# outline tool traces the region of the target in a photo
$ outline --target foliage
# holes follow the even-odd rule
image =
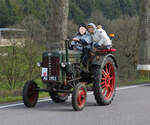
[[[39,22],[39,21],[30,16],[27,16],[20,25],[21,28],[25,29],[24,37],[25,45],[23,48],[18,48],[14,39],[10,39],[13,44],[11,47],[0,48],[3,49],[3,52],[8,52],[8,56],[4,57],[0,56],[0,60],[4,60],[2,61],[0,61],[0,65],[4,67],[1,67],[0,69],[0,79],[1,83],[6,84],[9,89],[13,89],[17,87],[15,86],[20,86],[20,84],[23,84],[26,80],[35,79],[39,77],[39,73],[40,73],[39,69],[36,65],[37,61],[41,61],[41,56],[40,56],[45,48],[45,38],[46,36],[45,29]]]
[[[102,12],[104,16],[110,19],[115,19],[123,15],[135,16],[136,15],[139,13],[139,1],[141,0],[70,0],[70,4],[69,19],[73,20],[76,24],[82,23],[86,21],[96,9]],[[29,15],[31,15],[36,18],[45,26],[48,19],[48,15],[50,10],[50,8],[49,4],[50,0],[0,0],[0,27],[6,27],[10,25],[20,23],[23,19],[25,17]]]
[[[112,21],[110,27],[109,26],[109,31],[115,33],[118,38],[119,39],[114,40],[113,45],[117,50],[116,56],[118,60],[119,66],[120,78],[133,78],[137,75],[136,72],[138,56],[137,53],[138,52],[137,47],[137,37],[139,24],[138,19],[138,17],[137,17],[124,16],[120,18]]]
[[[48,9],[48,4],[49,0],[0,0],[0,27],[5,27],[16,24],[21,22],[25,16],[31,15],[40,20],[42,24],[45,24],[46,22],[46,20],[49,8]]]

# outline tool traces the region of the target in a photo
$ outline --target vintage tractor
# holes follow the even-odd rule
[[[112,101],[115,95],[116,87],[117,67],[117,63],[114,56],[114,55],[111,54],[117,50],[112,48],[110,49],[96,49],[90,52],[90,57],[88,61],[88,63],[86,67],[82,65],[81,60],[82,53],[79,51],[69,50],[69,40],[65,40],[65,50],[61,50],[56,47],[57,49],[52,50],[44,52],[42,56],[42,62],[38,65],[41,67],[42,73],[41,78],[44,84],[45,84],[45,88],[39,88],[35,82],[36,81],[31,80],[27,82],[24,86],[23,93],[23,101],[26,107],[34,107],[36,104],[38,99],[38,95],[40,91],[48,92],[52,100],[57,103],[65,102],[68,98],[71,93],[72,95],[72,105],[74,109],[74,110],[79,111],[83,109],[85,105],[87,97],[87,91],[93,91],[94,96],[96,101],[98,105],[109,105]]]

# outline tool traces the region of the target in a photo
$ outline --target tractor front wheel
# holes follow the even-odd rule
[[[72,107],[73,107],[75,111],[79,111],[83,110],[84,107],[86,102],[87,94],[87,90],[84,84],[79,83],[79,84],[76,85],[73,91],[72,96]]]
[[[38,99],[39,93],[40,92],[36,90],[37,88],[37,84],[33,81],[29,81],[24,85],[23,92],[23,102],[26,107],[34,107],[36,104]]]

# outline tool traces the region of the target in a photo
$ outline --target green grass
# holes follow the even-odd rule
[[[6,97],[0,97],[0,101],[1,105],[3,103],[13,102],[20,101],[22,100],[22,96],[8,96]],[[39,98],[49,97],[49,94],[44,92],[39,94]]]
[[[14,89],[12,90],[7,88],[9,87],[5,84],[0,84],[0,103],[2,103],[13,102],[22,100],[22,95],[21,97],[22,93],[22,89],[24,84],[20,85],[19,83],[19,86],[15,87],[18,89]],[[49,97],[49,94],[45,92],[41,92],[40,94],[39,92],[39,98],[48,97]],[[41,79],[36,79],[35,81],[38,85],[39,87],[43,87],[43,83],[42,83]],[[25,83],[24,81],[23,83]]]
[[[22,96],[10,96],[6,97],[0,97],[0,103],[4,103],[13,102],[17,101],[22,100]]]
[[[119,87],[123,86],[134,85],[146,83],[150,83],[150,79],[145,78],[141,78],[141,79],[132,80],[124,81],[119,81],[118,85],[117,86]]]

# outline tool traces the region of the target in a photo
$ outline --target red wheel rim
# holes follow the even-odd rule
[[[84,105],[86,101],[86,92],[84,88],[81,88],[78,93],[77,102],[79,107],[82,108]]]
[[[30,103],[33,104],[36,100],[38,96],[38,93],[35,89],[37,88],[33,85],[30,85],[28,91],[28,98]]]
[[[112,63],[108,62],[109,63],[106,63],[102,71],[102,76],[100,85],[102,89],[102,93],[106,100],[112,99],[111,98],[114,92],[115,86],[115,71],[114,67]]]

